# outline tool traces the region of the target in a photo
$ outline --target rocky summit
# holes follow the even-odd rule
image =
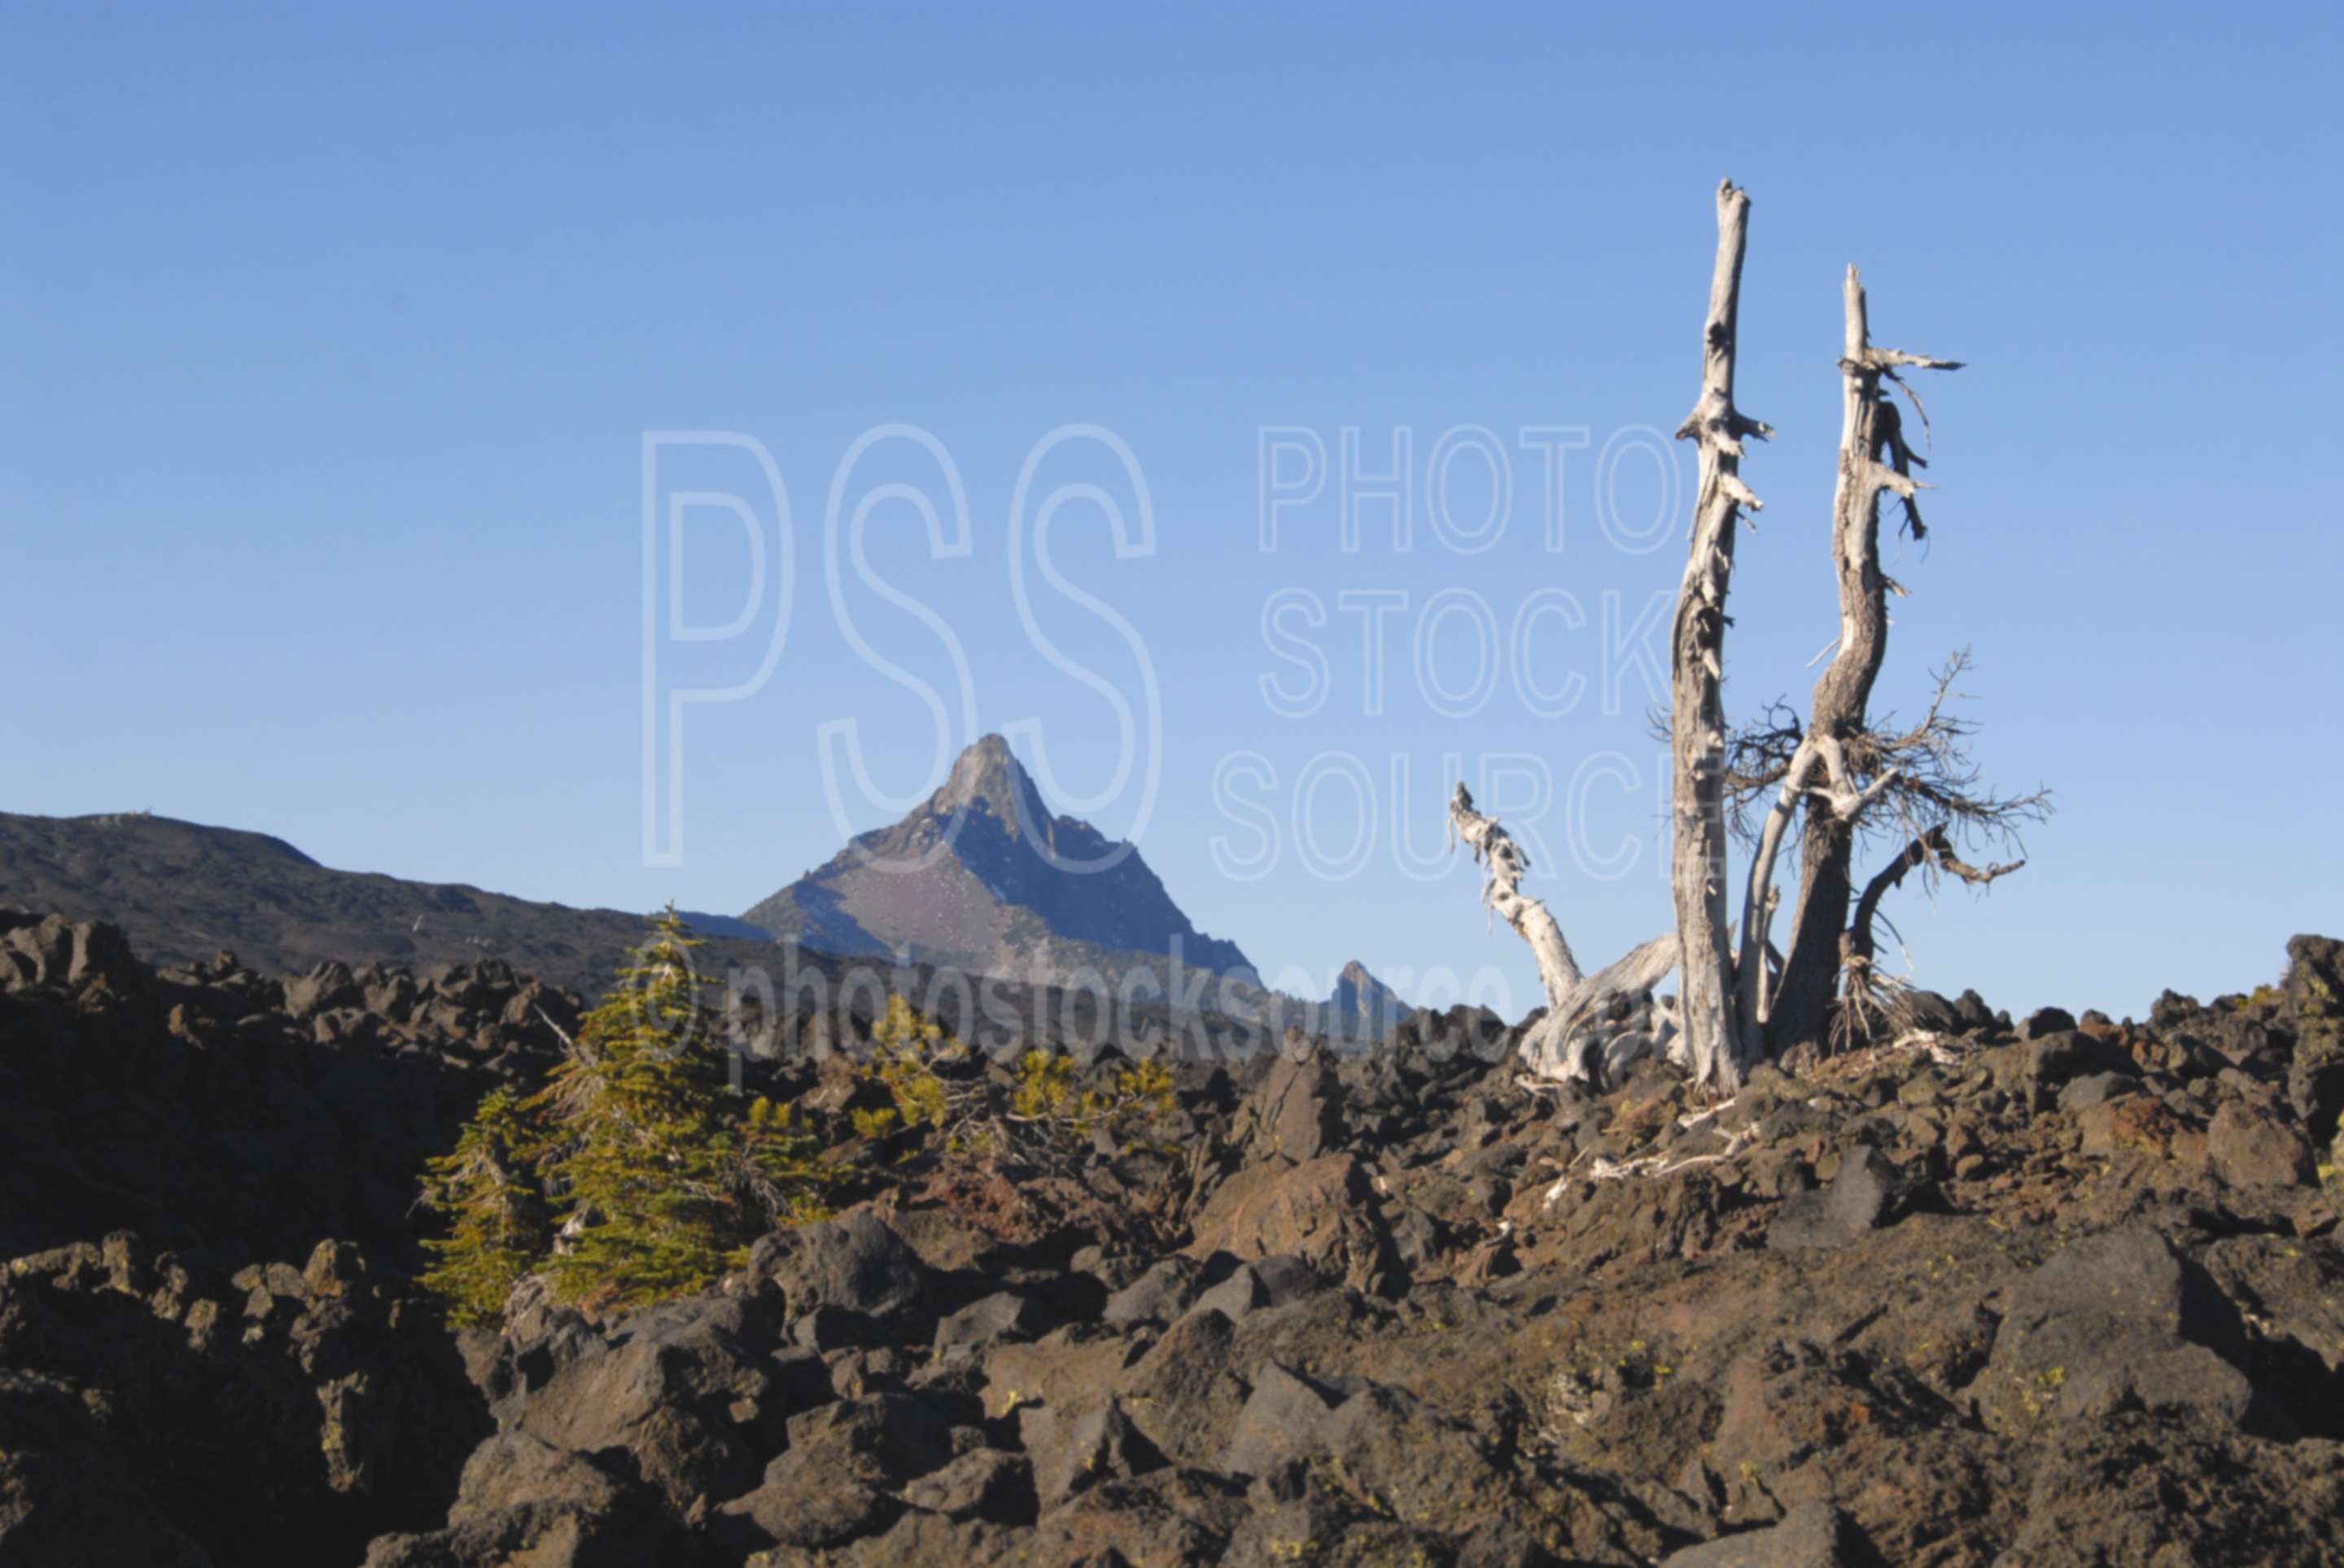
[[[1086,821],[1054,814],[1003,737],[989,733],[959,756],[943,786],[897,824],[854,839],[834,859],[746,910],[743,919],[761,929],[827,952],[854,955],[909,952],[914,959],[978,973],[1050,979],[1086,966],[1113,969],[1117,954],[1160,960],[1177,950],[1187,966],[1217,974],[1251,973],[1254,967],[1236,944],[1198,932],[1132,843],[1111,840]]]
[[[1417,1014],[1371,1052],[1337,1057],[1306,1038],[1251,1062],[1177,1064],[1173,1137],[1030,1168],[971,1159],[875,1172],[849,1051],[754,1063],[752,1091],[790,1099],[840,1173],[831,1218],[765,1235],[713,1289],[626,1314],[565,1306],[525,1281],[495,1326],[453,1331],[418,1292],[414,1174],[490,1086],[539,1082],[574,1029],[581,1000],[492,962],[409,971],[327,963],[288,980],[217,960],[152,968],[112,926],[0,913],[0,1563],[201,1565],[1079,1564],[2321,1564],[2344,1560],[2344,1261],[2336,1143],[2344,1095],[2344,948],[2299,937],[2279,983],[2205,1004],[2168,993],[2143,1021],[2046,1010],[2014,1020],[1976,997],[1911,996],[1912,1027],[1891,1045],[1757,1073],[1722,1103],[1657,1066],[1605,1091],[1525,1087],[1507,1056],[1520,1031],[1484,1013]]]
[[[988,733],[958,756],[943,785],[901,821],[854,839],[831,860],[747,910],[739,925],[820,952],[853,958],[900,958],[979,976],[1009,978],[1037,985],[1106,984],[1112,992],[1140,973],[1149,994],[1187,996],[1181,971],[1215,977],[1208,1006],[1300,1019],[1343,1041],[1379,1040],[1407,1010],[1399,999],[1355,960],[1338,975],[1331,998],[1285,996],[1264,990],[1256,965],[1235,943],[1199,931],[1132,842],[1110,839],[1086,820],[1054,813],[1003,736]]]

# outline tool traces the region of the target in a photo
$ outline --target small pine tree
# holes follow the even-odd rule
[[[430,1161],[425,1201],[447,1219],[448,1234],[426,1243],[439,1261],[423,1278],[460,1323],[495,1322],[514,1284],[534,1271],[548,1274],[560,1299],[621,1312],[702,1289],[744,1260],[749,1245],[771,1228],[820,1218],[823,1177],[789,1108],[761,1098],[730,1106],[722,1059],[708,1044],[715,1037],[688,950],[698,943],[671,907],[620,975],[620,984],[583,1022],[542,1090],[522,1101],[504,1088],[485,1098],[451,1154]]]
[[[744,1258],[748,1246],[772,1225],[814,1217],[819,1180],[805,1139],[793,1130],[787,1111],[760,1099],[737,1121],[725,1115],[721,1063],[706,1043],[713,1035],[689,950],[698,944],[671,906],[613,991],[582,1023],[573,1049],[527,1106],[555,1125],[542,1170],[562,1211],[556,1250],[545,1266],[560,1298],[624,1309],[702,1290]]]
[[[421,1285],[448,1302],[450,1319],[461,1325],[494,1325],[510,1292],[544,1254],[551,1235],[547,1212],[530,1167],[530,1137],[517,1097],[510,1087],[500,1087],[483,1098],[451,1153],[429,1161],[424,1201],[446,1219],[448,1232],[423,1244],[437,1261],[421,1276]]]

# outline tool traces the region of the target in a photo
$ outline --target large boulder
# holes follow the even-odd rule
[[[611,1461],[556,1447],[523,1432],[493,1436],[476,1450],[464,1467],[458,1497],[443,1528],[427,1533],[387,1535],[373,1542],[363,1568],[502,1568],[523,1563],[533,1568],[631,1568],[650,1562],[686,1563],[702,1561],[702,1554],[683,1531],[665,1518],[655,1492],[631,1483]]]
[[[2344,1444],[2313,1439],[2280,1443],[2241,1435],[2224,1423],[2131,1412],[2071,1428],[2043,1452],[2023,1502],[2023,1518],[2001,1562],[2015,1568],[2101,1568],[2110,1564],[2228,1563],[2314,1568],[2344,1561]]]
[[[1785,1252],[1840,1248],[1885,1221],[1904,1198],[1906,1183],[1898,1171],[1875,1150],[1865,1146],[1848,1154],[1831,1185],[1821,1191],[1797,1193],[1787,1199],[1766,1235],[1769,1248]]]
[[[1115,1480],[1132,1478],[1159,1468],[1165,1463],[1164,1452],[1137,1428],[1121,1401],[1112,1395],[1078,1410],[1045,1406],[1031,1406],[1018,1412],[1019,1442],[1031,1456],[1035,1489],[1041,1510],[1055,1509],[1083,1490]]]
[[[1270,1362],[1256,1372],[1251,1392],[1241,1409],[1218,1461],[1218,1468],[1236,1474],[1258,1475],[1310,1452],[1321,1442],[1329,1415],[1346,1397],[1345,1392]]]
[[[753,1482],[767,1455],[781,1443],[785,1423],[803,1408],[808,1391],[770,1371],[773,1323],[754,1304],[734,1298],[704,1295],[652,1309],[625,1320],[606,1338],[592,1342],[541,1386],[508,1399],[505,1413],[520,1429],[556,1448],[588,1454],[624,1453],[634,1473],[655,1490],[677,1516],[737,1493]]]
[[[1197,1220],[1190,1255],[1203,1259],[1225,1251],[1244,1261],[1292,1253],[1324,1276],[1369,1291],[1389,1288],[1398,1271],[1397,1255],[1367,1168],[1349,1154],[1333,1154],[1289,1168],[1272,1165],[1251,1168],[1228,1180],[1213,1196]]]
[[[2340,1118],[2344,1118],[2344,943],[2331,938],[2299,935],[2288,943],[2289,964],[2284,989],[2286,1010],[2292,1019],[2295,1039],[2286,1084],[2294,1109],[2314,1143],[2321,1146],[2339,1135]]]
[[[893,1493],[913,1481],[944,1468],[955,1455],[950,1425],[921,1402],[904,1393],[880,1392],[803,1412],[788,1422],[787,1448],[768,1464],[756,1488],[720,1506],[717,1535],[733,1548],[768,1544],[807,1550],[823,1550],[884,1529],[903,1509]]]
[[[940,1514],[957,1522],[979,1520],[1002,1524],[1030,1524],[1037,1513],[1038,1503],[1032,1462],[1026,1456],[985,1446],[969,1450],[935,1472],[912,1481],[901,1490],[901,1500],[913,1508]]]
[[[2298,1127],[2282,1118],[2272,1109],[2233,1099],[2218,1107],[2208,1130],[2208,1155],[2214,1171],[2223,1181],[2235,1187],[2287,1187],[2309,1184],[2316,1179],[2311,1147]]]
[[[2077,1021],[2071,1012],[2055,1006],[2046,1006],[2034,1010],[2019,1020],[2016,1032],[2021,1040],[2029,1041],[2076,1029]]]
[[[1292,1255],[1281,1255],[1248,1262],[1237,1262],[1217,1283],[1211,1284],[1197,1295],[1189,1312],[1215,1311],[1234,1322],[1263,1309],[1283,1305],[1325,1289],[1325,1282],[1307,1261]]]
[[[834,1220],[776,1231],[755,1243],[744,1271],[752,1291],[779,1292],[791,1320],[826,1307],[893,1324],[905,1324],[926,1315],[924,1304],[935,1277],[914,1251],[880,1219],[864,1210]]]
[[[1153,1444],[1181,1462],[1205,1466],[1218,1453],[1248,1393],[1237,1369],[1235,1325],[1219,1312],[1207,1310],[1191,1312],[1177,1322],[1116,1380],[1116,1388]]]
[[[284,990],[286,1012],[296,1020],[307,1021],[334,1010],[365,1007],[368,992],[348,966],[337,960],[323,960],[306,976],[288,982]]]
[[[1248,1165],[1281,1158],[1297,1163],[1316,1160],[1339,1149],[1343,1140],[1342,1092],[1334,1060],[1323,1046],[1315,1045],[1280,1053],[1262,1081],[1240,1108],[1234,1131]]]
[[[2028,1038],[2019,1049],[2024,1054],[2026,1077],[2038,1108],[2056,1100],[2064,1086],[2075,1080],[2109,1072],[2137,1075],[2138,1068],[2127,1053],[2110,1040],[2071,1029],[2039,1032]]]
[[[1055,1315],[1031,1296],[998,1291],[945,1318],[938,1325],[934,1346],[939,1355],[958,1350],[974,1351],[1004,1342],[1036,1339],[1056,1325]]]
[[[1156,1261],[1130,1284],[1108,1298],[1102,1313],[1102,1321],[1113,1326],[1127,1327],[1150,1322],[1168,1322],[1185,1313],[1204,1288],[1205,1267],[1200,1261],[1179,1254]]]
[[[2219,1296],[2158,1232],[2138,1223],[2075,1240],[2014,1285],[1985,1368],[1973,1392],[1985,1422],[1999,1432],[2024,1436],[2052,1423],[2069,1427],[2098,1422],[2123,1409],[2193,1412],[2234,1424],[2245,1417],[2254,1393],[2246,1376],[2223,1352],[2236,1352],[2234,1326],[2222,1321]]]

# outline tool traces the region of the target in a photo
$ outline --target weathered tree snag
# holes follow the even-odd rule
[[[1838,583],[1841,618],[1837,651],[1815,687],[1807,739],[1846,745],[1864,734],[1870,697],[1886,651],[1888,580],[1879,568],[1879,498],[1884,489],[1900,497],[1915,538],[1924,535],[1912,469],[1927,466],[1905,443],[1899,414],[1883,381],[1901,385],[1899,368],[1958,369],[1959,364],[1874,347],[1869,342],[1866,297],[1854,266],[1849,267],[1844,283],[1844,421],[1834,500],[1832,546]],[[1776,1053],[1796,1043],[1821,1040],[1838,978],[1851,895],[1851,862],[1857,822],[1843,780],[1836,797],[1808,796],[1802,839],[1799,901],[1779,988],[1764,1020],[1764,1047]]]
[[[1478,813],[1469,789],[1460,781],[1450,807],[1450,830],[1472,850],[1476,861],[1487,867],[1481,901],[1508,921],[1531,947],[1548,1000],[1544,1019],[1522,1041],[1518,1053],[1529,1075],[1541,1080],[1590,1081],[1601,1070],[1614,1070],[1635,1054],[1664,1044],[1665,1030],[1630,1031],[1624,1039],[1610,1037],[1598,1027],[1616,998],[1648,993],[1676,964],[1676,938],[1668,935],[1648,942],[1591,978],[1584,977],[1559,924],[1543,901],[1520,890],[1529,859],[1498,820]]]
[[[1727,180],[1717,188],[1718,243],[1704,334],[1702,390],[1677,437],[1697,441],[1700,474],[1688,554],[1672,631],[1672,883],[1676,934],[1644,945],[1590,980],[1582,975],[1550,911],[1518,886],[1525,863],[1501,827],[1477,813],[1460,784],[1450,824],[1491,868],[1483,898],[1532,945],[1548,996],[1547,1014],[1521,1048],[1534,1074],[1585,1080],[1656,1049],[1716,1093],[1734,1093],[1755,1060],[1808,1042],[1820,1043],[1842,972],[1850,976],[1842,1024],[1868,1035],[1898,986],[1872,973],[1873,928],[1882,896],[1916,866],[1982,884],[2016,867],[1970,868],[1954,856],[1955,839],[2016,838],[2013,824],[2048,814],[2048,791],[2004,798],[1981,790],[1965,743],[1972,726],[1945,709],[1966,656],[1947,663],[1925,717],[1908,731],[1870,729],[1867,711],[1886,650],[1886,594],[1904,591],[1880,569],[1880,495],[1895,494],[1914,538],[1924,537],[1914,473],[1926,462],[1908,447],[1892,387],[1926,419],[1902,371],[1958,369],[1959,364],[1870,345],[1865,296],[1853,266],[1844,284],[1844,418],[1831,537],[1842,619],[1806,727],[1778,699],[1758,722],[1729,736],[1722,703],[1723,655],[1737,521],[1762,505],[1738,475],[1745,438],[1773,432],[1734,407],[1739,292],[1747,234],[1749,197]],[[1882,813],[1913,843],[1865,889],[1850,929],[1851,859],[1858,834],[1883,831]],[[1800,895],[1787,958],[1769,940],[1779,900],[1774,870],[1794,823],[1800,824]],[[1753,840],[1737,954],[1727,919],[1728,829]],[[1677,1008],[1635,1003],[1674,965],[1683,972]]]
[[[1737,474],[1744,437],[1770,437],[1770,427],[1738,412],[1733,403],[1739,286],[1746,241],[1749,199],[1728,180],[1717,189],[1719,238],[1704,335],[1702,387],[1699,401],[1676,435],[1699,443],[1699,480],[1692,537],[1672,633],[1672,886],[1681,956],[1681,1019],[1687,1065],[1696,1079],[1726,1094],[1738,1089],[1748,1060],[1733,1012],[1734,967],[1727,920],[1727,831],[1723,805],[1727,735],[1722,700],[1723,649],[1736,523],[1743,507],[1756,512],[1762,505]]]

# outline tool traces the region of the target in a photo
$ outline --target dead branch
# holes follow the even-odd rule
[[[1562,1005],[1581,981],[1582,973],[1559,923],[1542,900],[1521,891],[1521,879],[1530,865],[1529,858],[1497,819],[1480,814],[1464,782],[1458,783],[1448,817],[1452,838],[1463,841],[1486,870],[1481,902],[1507,920],[1531,948],[1551,1010]]]
[[[1904,981],[1878,969],[1874,930],[1883,898],[1918,868],[1927,878],[1948,873],[1974,886],[1984,886],[2024,866],[2025,860],[1975,868],[1955,855],[1945,824],[1939,823],[1919,834],[1868,881],[1858,900],[1850,929],[1844,934],[1840,1010],[1832,1033],[1834,1048],[1844,1051],[1907,1026]]]

